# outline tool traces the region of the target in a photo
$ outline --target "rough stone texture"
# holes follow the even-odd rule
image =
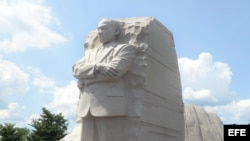
[[[185,104],[185,141],[223,141],[223,124],[222,122],[216,114],[206,112],[203,108],[196,106],[188,104]]]
[[[131,106],[130,115],[132,117],[139,117],[139,122],[135,123],[141,128],[138,136],[141,141],[184,141],[184,105],[183,105],[181,88],[179,71],[172,33],[164,26],[154,18],[150,17],[146,17],[144,18],[140,18],[120,19],[124,24],[125,37],[124,39],[131,44],[134,44],[139,50],[134,66],[131,71],[133,75],[132,76],[133,90],[134,96],[131,100],[129,105]]]

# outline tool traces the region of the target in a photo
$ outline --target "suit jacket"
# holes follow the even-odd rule
[[[127,80],[127,73],[132,63],[136,53],[135,47],[130,45],[124,44],[118,44],[115,42],[111,42],[104,46],[86,51],[84,58],[76,63],[73,67],[73,75],[82,82],[83,88],[81,91],[81,95],[79,100],[77,116],[84,117],[90,112],[94,116],[122,116],[127,115],[127,110],[126,97],[129,88]],[[105,76],[105,72],[100,72],[102,73],[96,71],[96,63],[106,68],[106,70],[113,69],[118,74],[114,77]]]

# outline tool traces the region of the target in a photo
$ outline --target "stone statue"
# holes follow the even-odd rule
[[[185,110],[184,114],[185,120],[185,141],[223,141],[224,136],[223,128],[224,124],[216,114],[208,112],[203,108],[195,105],[187,104],[186,102],[185,106]]]
[[[85,141],[107,141],[116,140],[122,141],[124,130],[125,122],[127,114],[125,98],[124,97],[126,91],[129,87],[126,81],[126,74],[135,57],[136,50],[134,46],[127,44],[120,44],[116,41],[120,31],[119,27],[119,22],[111,19],[103,19],[98,26],[98,36],[101,43],[100,46],[95,47],[90,51],[86,51],[84,58],[76,63],[73,67],[73,74],[78,80],[78,85],[81,91],[78,109],[76,116],[82,118],[82,131],[80,140]]]
[[[163,141],[184,141],[184,109],[182,100],[180,80],[179,72],[172,34],[171,32],[155,19],[151,17],[142,17],[144,18],[110,19],[104,19],[99,22],[98,29],[90,33],[85,44],[85,56],[73,65],[73,75],[78,81],[78,86],[81,92],[78,105],[77,113],[77,117],[74,129],[62,141]]]

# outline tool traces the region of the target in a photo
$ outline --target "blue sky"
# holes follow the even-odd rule
[[[114,0],[104,1],[93,0],[86,2],[79,0],[0,0],[0,123],[9,122],[13,122],[20,126],[27,126],[31,119],[37,117],[41,112],[41,107],[46,107],[55,112],[62,112],[70,122],[70,127],[74,124],[75,111],[78,95],[78,91],[76,87],[76,80],[72,77],[71,66],[84,54],[83,44],[88,33],[96,28],[99,21],[103,18],[121,18],[153,16],[173,32],[181,75],[182,82],[183,98],[184,102],[201,106],[212,112],[216,113],[222,120],[226,124],[236,123],[241,124],[249,123],[250,117],[250,92],[249,88],[250,72],[249,58],[250,44],[250,1],[246,0],[237,1],[235,0],[198,0],[180,1],[160,0],[156,1],[128,0],[123,2]]]

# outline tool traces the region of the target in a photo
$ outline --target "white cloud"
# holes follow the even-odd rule
[[[48,78],[44,76],[42,76],[40,77],[34,78],[33,82],[33,86],[34,85],[41,88],[47,88],[54,87],[55,84],[54,81],[53,81]]]
[[[183,98],[185,102],[202,106],[208,105],[212,105],[223,104],[229,103],[235,99],[235,94],[229,90],[229,85],[231,82],[232,73],[229,66],[225,63],[219,62],[214,61],[212,55],[209,53],[204,52],[199,55],[198,59],[195,60],[187,58],[182,58],[178,59],[182,83],[183,94]]]
[[[39,88],[39,91],[43,93],[52,93],[54,89],[56,86],[55,81],[51,78],[50,78],[43,74],[39,68],[31,67],[32,66],[27,66],[23,65],[23,66],[26,70],[26,72],[29,72],[31,81],[31,84],[37,88]]]
[[[16,94],[21,94],[26,93],[29,89],[29,85],[28,83],[29,79],[29,75],[25,72],[18,66],[14,63],[0,58],[0,107],[4,106],[6,104],[5,102],[9,96]]]
[[[41,117],[40,116],[40,115],[35,113],[31,115],[27,118],[25,120],[27,124],[31,124],[32,122],[32,120],[36,120]]]
[[[235,123],[238,124],[244,124],[249,123],[250,117],[250,99],[246,99],[244,100],[234,101],[230,103],[225,105],[213,106],[207,106],[204,108],[208,111],[212,112],[217,113],[224,122],[226,124],[231,124]]]
[[[0,120],[14,120],[18,118],[20,118],[19,115],[21,110],[20,106],[16,103],[11,103],[9,104],[7,109],[0,109]]]
[[[232,123],[241,124],[246,124],[250,119],[250,99],[240,100],[236,100],[236,95],[229,88],[231,81],[232,77],[232,73],[229,66],[225,63],[219,62],[214,61],[212,55],[209,53],[202,52],[197,59],[182,58],[178,59],[181,77],[182,82],[183,96],[184,101],[187,103],[203,106],[207,111],[211,112],[216,113],[225,124],[234,124]]]
[[[79,95],[79,91],[77,87],[76,81],[72,81],[65,87],[58,87],[54,89],[53,95],[54,97],[52,103],[49,104],[45,107],[48,107],[48,109],[53,109],[58,111],[56,112],[62,112],[63,115],[69,117],[73,117],[76,113],[77,104]]]
[[[51,9],[43,4],[43,0],[1,0],[0,3],[0,50],[1,51],[9,53],[10,52],[15,52],[24,51],[29,48],[46,48],[50,47],[54,44],[62,43],[66,41],[64,37],[49,27],[53,23],[60,23],[57,18],[52,15]]]
[[[32,82],[33,85],[39,88],[39,91],[42,93],[49,93],[53,92],[53,90],[55,87],[55,82],[49,78],[45,76],[42,74],[38,75],[37,74]]]
[[[218,101],[217,98],[212,95],[210,90],[206,89],[202,89],[197,91],[195,91],[189,87],[186,87],[183,92],[183,99],[187,100],[191,103],[197,103],[195,104],[200,103],[197,105],[202,105],[204,103],[212,103],[210,102],[216,103]]]

